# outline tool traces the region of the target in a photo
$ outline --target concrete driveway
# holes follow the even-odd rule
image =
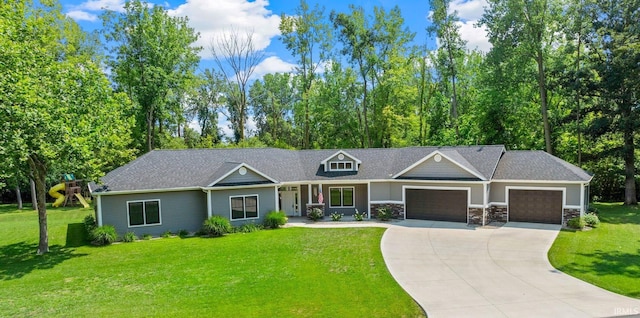
[[[556,225],[521,223],[512,222],[500,227],[469,227],[465,224],[445,222],[407,220],[395,223],[386,231],[382,239],[381,248],[386,263],[392,275],[405,290],[425,309],[429,317],[603,317],[640,314],[640,301],[612,293],[555,270],[548,261],[547,252],[557,235],[560,227]]]

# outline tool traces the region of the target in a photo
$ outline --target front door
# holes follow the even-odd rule
[[[289,190],[290,191],[280,191],[280,196],[281,204],[280,208],[289,216],[294,216],[298,215],[297,202],[298,192]]]

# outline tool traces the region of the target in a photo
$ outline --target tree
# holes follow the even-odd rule
[[[187,26],[188,18],[170,17],[161,6],[148,7],[146,3],[139,0],[126,1],[124,13],[108,12],[103,17],[106,39],[114,44],[109,65],[112,69],[113,79],[118,90],[125,92],[134,103],[135,107],[132,111],[136,119],[136,128],[133,135],[139,143],[138,147],[141,152],[150,151],[156,147],[157,129],[161,132],[167,120],[177,124],[184,122],[180,101],[194,78],[195,69],[199,62],[198,52],[203,48],[193,46],[199,35]]]
[[[603,154],[615,155],[621,157],[624,163],[624,173],[625,185],[624,204],[629,205],[637,205],[635,173],[635,140],[637,136],[636,132],[640,124],[640,97],[638,93],[640,89],[640,30],[637,25],[640,20],[640,0],[627,0],[625,1],[597,1],[589,3],[587,9],[593,25],[589,32],[585,37],[589,63],[597,76],[589,84],[591,90],[596,91],[601,100],[589,111],[597,117],[591,124],[589,130],[590,135],[597,138],[608,139],[612,136],[619,136],[620,143],[605,142]]]
[[[228,119],[230,120],[234,133],[236,142],[242,142],[245,138],[245,124],[248,114],[248,97],[249,81],[252,77],[258,65],[264,58],[264,53],[258,50],[255,46],[253,36],[253,31],[249,31],[244,34],[240,34],[239,30],[229,30],[222,33],[219,37],[212,39],[210,47],[213,58],[218,70],[227,80],[225,81],[226,87],[225,93],[227,97]]]
[[[277,73],[273,74],[266,74],[262,80],[255,81],[251,87],[250,92],[250,99],[258,131],[258,137],[265,143],[270,146],[277,145],[291,145],[292,125],[293,120],[292,118],[293,105],[295,100],[293,76],[288,73]]]
[[[3,62],[0,67],[0,150],[2,157],[9,157],[21,167],[29,166],[23,171],[35,181],[40,232],[38,248],[38,254],[48,253],[49,249],[48,242],[46,200],[46,176],[54,167],[68,171],[75,171],[77,175],[96,181],[104,171],[113,169],[131,158],[132,153],[127,149],[131,141],[129,134],[131,123],[125,119],[123,113],[130,104],[125,95],[113,93],[108,81],[98,65],[92,61],[90,54],[83,50],[83,37],[73,21],[63,16],[58,5],[36,5],[28,0],[1,4],[0,45],[0,58]]]
[[[540,107],[543,124],[545,147],[547,152],[552,154],[553,150],[551,126],[549,122],[547,78],[545,60],[546,51],[551,44],[556,33],[554,28],[557,24],[559,9],[555,0],[533,0],[529,1],[509,0],[488,0],[489,5],[480,20],[480,24],[485,25],[488,31],[489,40],[493,46],[491,50],[494,54],[500,55],[503,60],[511,56],[524,57],[523,61],[529,60],[535,62],[537,70],[536,74]]]
[[[448,13],[449,0],[430,0],[430,6],[433,11],[431,16],[432,24],[428,29],[429,33],[436,36],[439,41],[438,56],[437,63],[440,67],[441,76],[450,79],[451,89],[450,97],[451,101],[451,105],[450,112],[458,141],[460,143],[460,134],[458,124],[458,118],[459,114],[458,105],[458,97],[456,84],[458,67],[459,60],[464,56],[464,49],[466,42],[461,39],[459,32],[458,18],[456,13]]]
[[[312,86],[318,75],[318,70],[329,57],[331,50],[331,29],[325,20],[324,9],[316,5],[312,11],[306,1],[301,0],[299,6],[296,8],[295,15],[289,16],[283,14],[279,28],[282,34],[281,39],[287,48],[297,59],[296,73],[298,77],[300,85],[300,97],[304,110],[303,124],[304,128],[302,147],[304,149],[310,148],[310,124],[311,120],[309,100]]]
[[[199,81],[193,92],[191,92],[187,111],[189,115],[197,120],[201,130],[201,137],[210,137],[213,143],[218,143],[220,140],[220,134],[217,126],[218,120],[218,112],[224,105],[225,80],[220,73],[215,72],[215,70],[207,69],[200,76]]]

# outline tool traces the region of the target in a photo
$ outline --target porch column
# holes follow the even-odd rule
[[[489,183],[485,183],[483,189],[484,187],[483,196],[483,204],[484,206],[483,211],[483,215],[482,226],[486,225],[487,221],[488,211],[489,207],[488,206],[488,202],[490,191],[490,185]]]
[[[308,198],[307,203],[309,204],[313,203],[312,200],[312,184],[308,184]]]
[[[211,190],[207,190],[207,212],[208,218],[212,217],[212,201]]]
[[[276,187],[278,186],[274,187],[275,197],[275,203],[276,211],[280,211],[280,205],[279,207],[280,201],[279,203],[278,187]]]

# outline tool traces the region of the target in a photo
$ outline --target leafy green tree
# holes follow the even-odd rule
[[[73,33],[68,37],[69,30],[80,32],[73,22],[61,13],[59,5],[36,4],[27,0],[0,3],[0,61],[0,150],[0,157],[11,160],[35,181],[40,234],[38,248],[38,254],[48,253],[49,249],[48,242],[46,200],[46,179],[49,172],[55,170],[74,171],[78,176],[97,181],[102,173],[118,166],[131,159],[129,130],[132,123],[125,119],[124,112],[131,104],[125,95],[113,93],[110,84],[100,68],[82,48],[84,44],[82,33]]]
[[[293,75],[286,73],[276,73],[274,74],[266,74],[262,80],[258,80],[254,82],[250,89],[250,99],[257,128],[257,133],[260,139],[268,145],[288,144],[289,145],[293,144],[294,140],[292,140],[293,107],[296,96],[294,89]]]
[[[206,69],[200,76],[198,84],[195,88],[189,95],[187,110],[189,117],[196,119],[201,130],[201,137],[208,137],[214,143],[220,142],[220,133],[217,126],[218,120],[218,113],[225,103],[225,80],[222,75],[214,70]]]
[[[281,22],[279,27],[282,35],[281,38],[287,49],[296,57],[298,66],[296,67],[295,72],[298,76],[300,104],[303,106],[303,113],[302,120],[303,132],[302,149],[309,149],[311,144],[310,133],[311,111],[310,98],[311,88],[319,74],[319,69],[324,63],[328,61],[331,51],[331,46],[332,34],[324,13],[324,8],[316,5],[312,10],[305,0],[301,0],[293,15],[288,16],[283,14],[281,18]]]
[[[147,3],[137,0],[126,1],[123,14],[110,11],[103,15],[105,38],[112,43],[111,58],[109,62],[117,89],[126,93],[135,104],[131,114],[137,119],[133,137],[139,142],[138,149],[142,152],[150,151],[158,146],[156,140],[158,131],[162,132],[164,125],[172,124],[176,127],[185,122],[182,107],[182,97],[193,82],[195,69],[199,62],[198,52],[203,48],[193,46],[199,35],[189,26],[187,18],[170,17],[161,6],[148,7]]]
[[[538,96],[542,118],[546,152],[553,154],[552,132],[549,117],[549,101],[547,84],[546,53],[550,49],[556,35],[557,27],[559,19],[560,7],[556,0],[533,0],[529,1],[507,0],[489,0],[483,16],[480,20],[480,24],[486,26],[489,34],[489,40],[493,46],[490,53],[497,55],[499,59],[508,59],[516,56],[521,62],[534,61],[537,70],[536,75],[537,80]]]

